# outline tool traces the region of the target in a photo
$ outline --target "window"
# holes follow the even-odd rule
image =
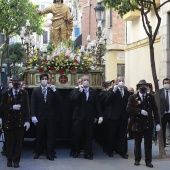
[[[125,75],[125,64],[117,64],[117,77],[121,76],[122,77],[126,76]]]
[[[45,5],[41,5],[41,10],[45,9]]]
[[[44,31],[43,36],[43,43],[46,44],[47,44],[48,40],[47,42],[48,38],[48,32],[46,31]]]
[[[76,27],[74,29],[74,36],[77,37],[80,35],[80,28]]]

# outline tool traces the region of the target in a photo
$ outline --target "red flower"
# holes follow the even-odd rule
[[[50,71],[54,71],[55,70],[54,67],[50,67]]]
[[[39,68],[39,72],[43,72],[43,68]]]
[[[65,70],[64,69],[60,69],[60,74],[64,74]]]
[[[70,69],[72,70],[70,71],[75,71],[75,67],[73,66],[72,65]]]
[[[69,58],[68,54],[67,56],[65,56],[66,59],[70,59]]]
[[[84,70],[88,71],[88,68],[86,67],[84,67]]]
[[[44,58],[43,62],[47,62],[47,60],[48,59]]]
[[[57,55],[55,56],[53,57],[55,58],[59,58],[59,56]]]
[[[74,59],[74,62],[77,63],[78,63],[78,60]]]

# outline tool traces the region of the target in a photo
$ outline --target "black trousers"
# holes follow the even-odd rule
[[[6,134],[5,136],[6,144],[6,155],[9,161],[13,161],[15,163],[19,163],[20,161],[22,146],[23,139],[25,128],[14,128],[12,129],[7,129],[5,130]]]
[[[41,154],[44,150],[44,148],[46,148],[47,154],[52,154],[54,149],[54,130],[55,126],[53,121],[39,121],[36,125],[36,150],[35,148],[36,153]],[[43,142],[41,141],[45,141],[45,143]]]
[[[85,145],[84,152],[85,154],[89,154],[91,155],[93,154],[92,149],[93,132],[94,126],[94,121],[81,120],[74,120],[73,123],[73,145],[74,151],[78,152],[79,154],[82,142],[82,138],[85,131]]]
[[[135,160],[140,162],[142,156],[141,153],[141,144],[143,136],[144,138],[145,157],[145,162],[147,163],[151,163],[152,159],[152,134],[153,130],[151,129],[147,130],[143,130],[142,132],[136,132],[136,131],[134,132],[135,142],[134,152],[135,156]]]
[[[118,150],[120,154],[126,154],[127,152],[127,132],[126,134],[127,127],[127,123],[129,122],[122,120],[107,120],[108,137],[107,138],[108,152],[112,152]]]
[[[164,146],[166,146],[166,129],[167,123],[168,123],[170,127],[170,113],[168,113],[164,115],[161,120],[162,122],[162,129],[164,142]]]

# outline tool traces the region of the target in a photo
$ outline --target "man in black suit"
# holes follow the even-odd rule
[[[13,163],[15,168],[18,168],[19,166],[20,159],[21,155],[22,144],[25,128],[26,126],[26,130],[28,130],[30,126],[29,119],[30,121],[30,111],[29,106],[28,95],[27,91],[24,90],[20,88],[20,79],[18,75],[14,75],[12,78],[12,82],[13,86],[12,88],[4,92],[2,96],[1,107],[3,115],[4,126],[5,130],[6,151],[6,155],[8,160],[7,165],[8,167],[12,167],[12,161]]]
[[[164,146],[166,146],[166,129],[167,123],[168,123],[170,127],[170,80],[169,78],[165,78],[163,81],[163,84],[164,88],[160,89],[160,108],[161,116],[162,126],[163,136],[164,142]]]
[[[43,149],[41,144],[43,144],[42,140],[44,139],[44,135],[47,135],[47,159],[51,160],[55,160],[52,156],[54,143],[54,131],[55,125],[56,107],[56,103],[62,101],[62,98],[54,85],[51,85],[49,88],[47,85],[47,81],[49,78],[48,74],[41,74],[40,76],[41,86],[38,87],[33,90],[31,98],[31,111],[32,121],[36,126],[36,153],[34,157],[34,159],[38,159]]]
[[[84,151],[85,153],[83,158],[92,160],[93,158],[92,145],[93,136],[94,122],[95,118],[99,118],[98,123],[101,123],[103,120],[101,108],[99,101],[98,96],[95,90],[90,87],[89,86],[89,77],[90,76],[86,75],[82,77],[82,85],[84,86],[79,86],[79,88],[76,88],[70,97],[70,99],[74,104],[74,109],[72,114],[73,126],[73,145],[75,152],[73,155],[74,158],[77,158],[79,156],[80,148],[81,141],[83,132],[85,132],[85,146]]]
[[[130,95],[128,91],[124,89],[124,78],[122,77],[118,77],[116,81],[116,85],[112,88],[109,89],[105,103],[108,108],[107,107],[108,112],[107,116],[108,132],[107,144],[108,150],[108,155],[109,157],[113,157],[113,151],[118,151],[121,156],[126,159],[128,159],[127,150],[127,138],[126,133],[128,121],[128,114],[126,110],[128,99]]]
[[[142,138],[144,137],[145,157],[146,166],[152,168],[153,166],[151,162],[152,162],[152,143],[153,123],[153,114],[156,124],[156,131],[160,131],[160,124],[158,110],[154,96],[151,94],[147,93],[148,85],[145,80],[140,80],[137,86],[138,93],[130,96],[128,101],[127,108],[128,113],[133,117],[133,122],[132,129],[134,132],[135,144],[134,151],[135,157],[135,161],[134,165],[139,166],[142,155],[141,154],[141,148]]]

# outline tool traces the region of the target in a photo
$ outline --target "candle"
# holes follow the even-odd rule
[[[40,48],[40,43],[38,41],[36,45],[37,50],[41,49]]]
[[[81,50],[79,51],[84,52],[84,46],[81,46]]]
[[[30,24],[29,20],[26,20],[26,26],[29,27],[30,25]]]
[[[90,35],[87,36],[87,41],[90,42],[91,38],[90,40]]]

